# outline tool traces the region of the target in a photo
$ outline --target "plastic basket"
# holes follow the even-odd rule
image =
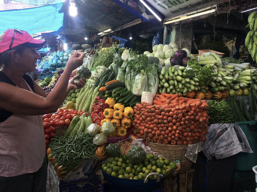
[[[200,56],[204,53],[207,52],[211,52],[215,53],[221,57],[225,54],[224,53],[213,50],[209,49],[204,49],[202,50],[198,50],[198,52]]]
[[[190,169],[191,168],[193,163],[185,157],[185,154],[188,146],[186,145],[173,145],[154,143],[150,142],[148,146],[152,149],[151,150],[155,152],[172,162],[177,161],[175,160],[180,160],[181,167],[179,171],[177,172],[182,173],[183,173]]]
[[[85,192],[83,191],[90,192],[98,192],[98,187],[99,183],[98,176],[97,175],[87,178],[85,178],[77,180],[69,181],[60,181],[60,192]]]
[[[245,135],[254,153],[244,153],[242,152],[236,155],[235,168],[235,170],[246,171],[252,171],[252,167],[256,165],[257,161],[257,154],[256,156],[257,148],[257,144],[256,140],[257,136],[257,121],[247,121],[245,122],[237,122],[237,123],[241,128]]]

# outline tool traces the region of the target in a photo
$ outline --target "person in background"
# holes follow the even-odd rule
[[[33,39],[27,32],[14,29],[9,29],[0,36],[0,64],[3,64],[3,68],[0,72],[0,192],[46,192],[47,167],[46,148],[44,134],[43,124],[41,115],[48,113],[56,112],[58,108],[63,102],[66,96],[71,89],[79,88],[85,85],[86,79],[80,80],[78,84],[74,84],[74,79],[69,80],[71,72],[81,65],[82,66],[84,54],[75,51],[68,61],[65,69],[54,88],[47,97],[43,90],[26,74],[35,70],[37,61],[40,57],[36,50],[44,45],[44,41]]]

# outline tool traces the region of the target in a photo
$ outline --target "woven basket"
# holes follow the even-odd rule
[[[187,149],[187,145],[171,145],[154,143],[150,142],[148,145],[151,149],[153,151],[161,155],[169,160],[173,162],[177,160],[180,160],[181,167],[179,171],[177,172],[182,173],[183,173],[190,169],[193,163],[185,157],[185,154]]]

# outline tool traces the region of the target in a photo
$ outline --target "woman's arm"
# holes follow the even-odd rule
[[[47,97],[41,96],[20,88],[11,85],[6,83],[0,83],[0,108],[16,113],[27,115],[36,115],[43,114],[51,112],[55,112],[65,99],[67,87],[70,75],[72,71],[83,63],[84,54],[75,52],[70,58],[63,73],[56,84],[54,88]]]

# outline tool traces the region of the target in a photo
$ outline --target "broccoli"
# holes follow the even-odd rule
[[[83,78],[87,79],[91,77],[91,71],[83,65],[82,66],[78,68],[77,72],[79,79],[77,79],[73,82],[77,83],[80,81],[78,80]]]

